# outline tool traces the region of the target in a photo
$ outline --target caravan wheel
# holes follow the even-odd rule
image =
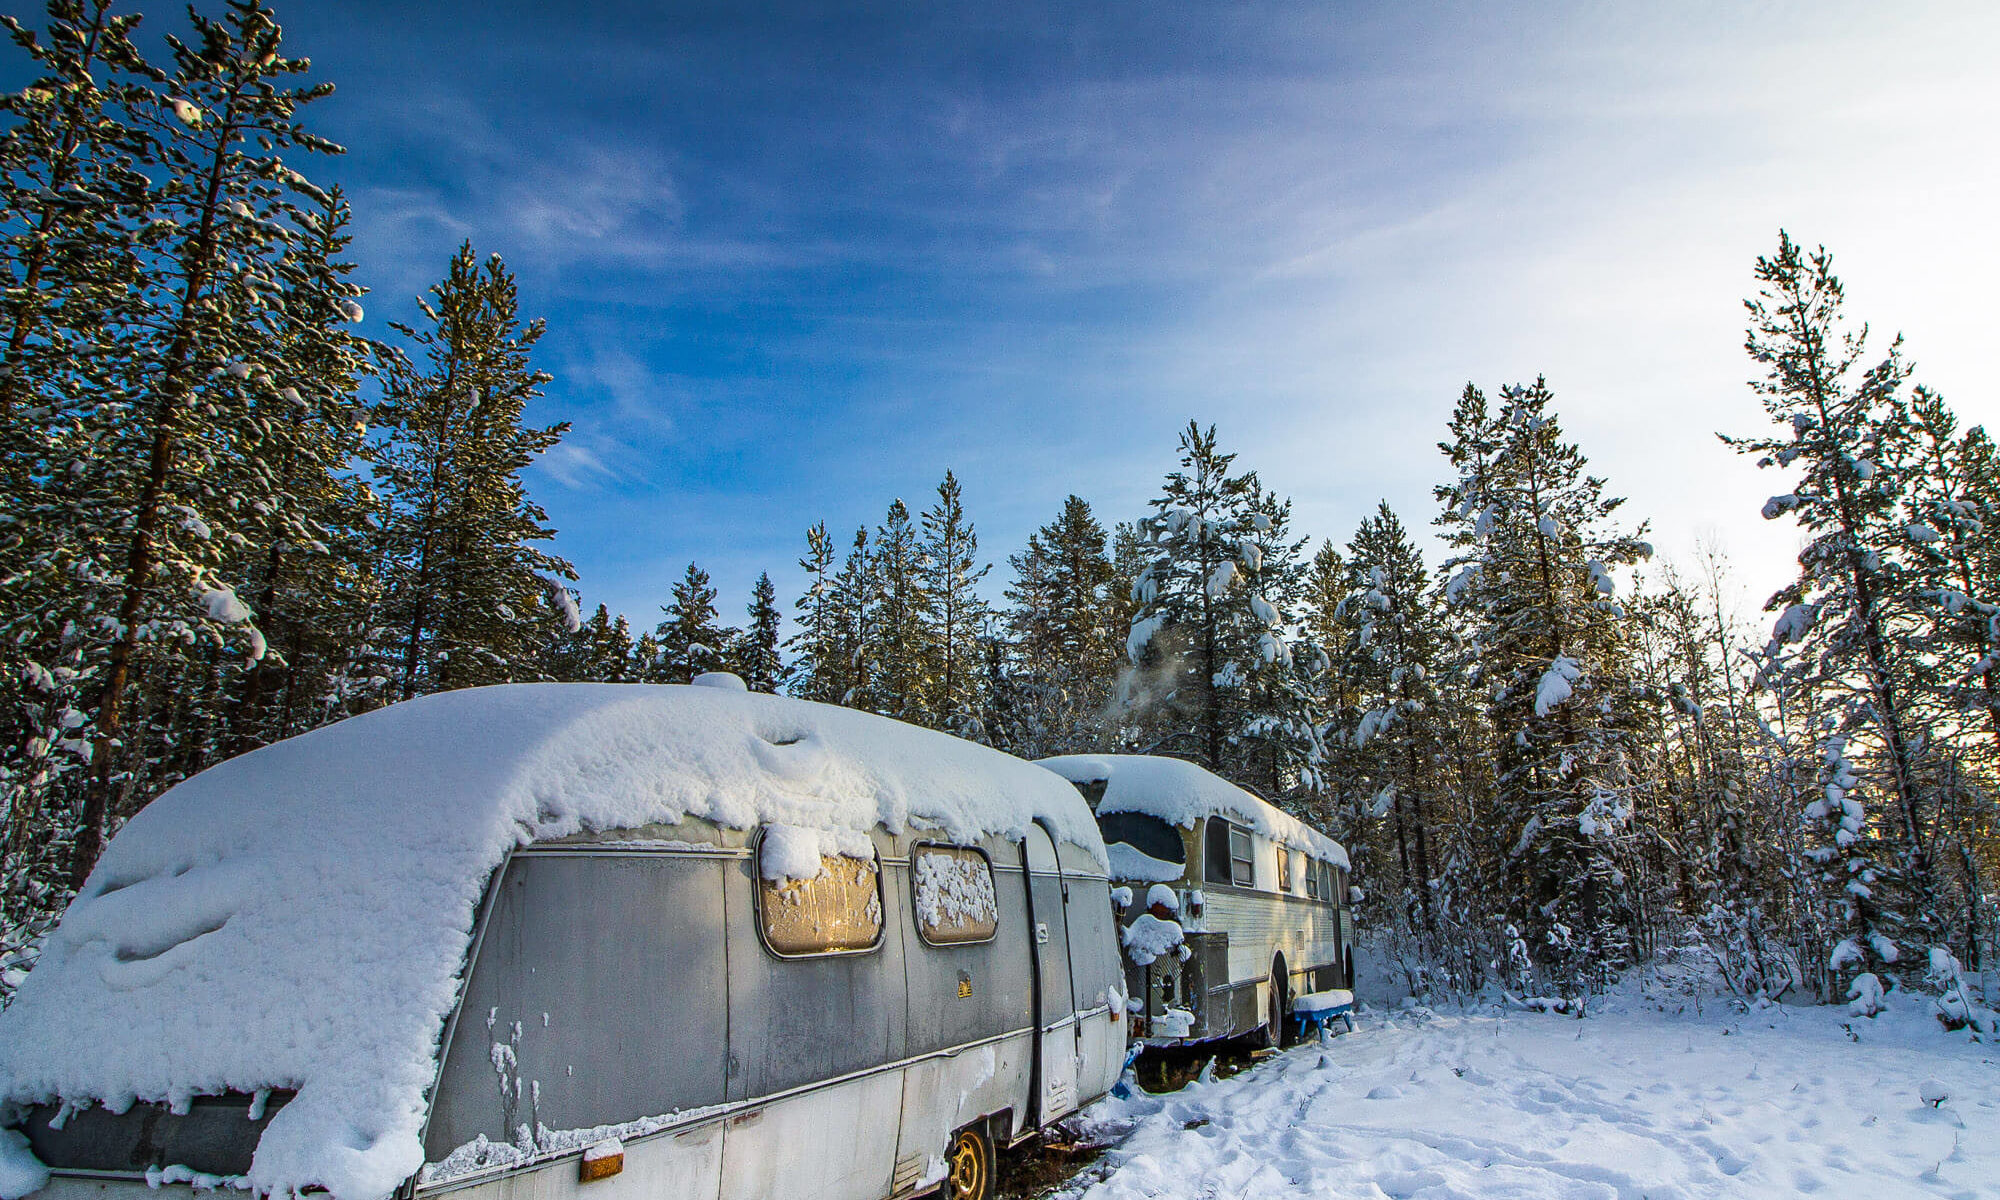
[[[982,1129],[969,1127],[956,1134],[947,1155],[947,1177],[940,1191],[941,1200],[990,1200],[994,1187],[994,1150],[990,1140]]]

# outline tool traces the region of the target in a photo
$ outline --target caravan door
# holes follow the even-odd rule
[[[1038,1076],[1036,1082],[1035,1107],[1037,1124],[1054,1120],[1077,1108],[1078,1029],[1070,959],[1064,881],[1053,841],[1045,829],[1038,825],[1031,827],[1024,844],[1031,941],[1035,957],[1037,983],[1036,1024]]]

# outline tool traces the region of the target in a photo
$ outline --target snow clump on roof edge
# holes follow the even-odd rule
[[[0,1021],[0,1104],[176,1102],[193,1095],[296,1087],[262,1135],[247,1181],[256,1192],[283,1196],[317,1185],[339,1200],[380,1200],[423,1164],[421,1136],[437,1038],[452,1006],[476,908],[491,873],[514,847],[537,839],[700,817],[741,829],[768,822],[831,831],[921,825],[956,840],[1021,836],[1035,819],[1104,862],[1101,839],[1082,799],[1042,770],[988,748],[858,711],[767,695],[678,686],[529,683],[444,693],[370,712],[233,759],[177,785],[135,816],[114,839]]]
[[[1105,782],[1105,792],[1095,811],[1100,816],[1127,811],[1153,816],[1186,829],[1211,813],[1233,817],[1268,838],[1351,869],[1343,846],[1258,797],[1195,764],[1180,759],[1143,755],[1070,755],[1038,760],[1037,764],[1077,784]]]

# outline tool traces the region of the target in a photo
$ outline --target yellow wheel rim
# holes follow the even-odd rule
[[[978,1136],[970,1131],[959,1134],[953,1145],[949,1160],[949,1192],[952,1197],[976,1200],[988,1195],[987,1176],[987,1165]]]

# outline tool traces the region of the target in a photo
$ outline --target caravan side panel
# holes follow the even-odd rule
[[[514,1142],[517,1128],[582,1129],[722,1103],[727,1058],[722,888],[727,859],[592,850],[519,852],[503,870],[444,1064],[427,1135],[426,1155],[433,1163],[480,1134],[495,1142]]]

